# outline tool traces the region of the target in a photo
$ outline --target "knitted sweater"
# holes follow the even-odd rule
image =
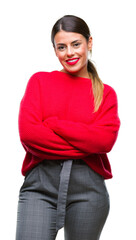
[[[111,167],[108,159],[107,154],[112,148],[117,138],[120,122],[118,115],[117,97],[115,91],[108,85],[104,84],[104,88],[103,99],[98,111],[94,113],[94,101],[92,89],[92,81],[88,78],[77,77],[69,74],[57,71],[52,72],[39,72],[34,74],[28,82],[25,93],[21,101],[19,115],[19,133],[21,142],[26,152],[22,167],[22,173],[23,175],[42,161],[46,159],[51,160],[83,159],[86,163],[91,168],[106,179],[108,179],[112,177]]]

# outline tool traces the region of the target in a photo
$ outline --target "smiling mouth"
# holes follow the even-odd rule
[[[75,65],[79,60],[79,58],[72,58],[74,59],[70,59],[66,60],[66,63],[70,65]]]

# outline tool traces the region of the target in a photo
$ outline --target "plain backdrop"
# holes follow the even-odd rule
[[[101,240],[120,240],[136,239],[135,229],[136,201],[136,183],[135,179],[136,163],[136,156],[135,152],[136,146],[136,115],[135,111],[136,99],[136,75],[135,71],[136,43],[136,26],[135,1],[117,0],[112,1],[108,0],[103,0],[75,1],[71,0],[67,1],[61,0],[54,1],[38,0],[14,0],[10,1],[5,0],[0,2],[0,229],[0,239],[7,240],[15,240],[18,194],[24,178],[21,174],[21,168],[25,153],[19,139],[18,128],[18,112],[20,102],[25,90],[26,85],[31,75],[38,71],[45,71],[60,70],[61,67],[54,53],[50,39],[50,34],[52,27],[56,20],[66,14],[71,14],[76,15],[82,18],[86,21],[90,28],[93,39],[93,49],[92,58],[103,82],[112,86],[115,90],[118,96],[119,108],[119,114],[121,121],[121,126],[117,142],[110,153],[108,154],[112,167],[114,178],[105,182],[110,194],[111,204],[111,210],[105,226],[101,236]],[[58,232],[57,240],[63,240],[63,229]]]

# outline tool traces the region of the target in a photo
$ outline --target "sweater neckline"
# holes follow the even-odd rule
[[[83,80],[91,81],[91,79],[89,78],[76,76],[71,74],[60,71],[56,70],[54,71],[58,73],[58,74],[66,76],[74,79]]]

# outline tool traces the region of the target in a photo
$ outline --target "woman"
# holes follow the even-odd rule
[[[67,15],[58,20],[53,27],[51,37],[55,53],[63,67],[62,71],[44,72],[39,72],[33,75],[30,79],[20,106],[19,121],[19,131],[22,144],[26,151],[26,155],[22,167],[22,174],[26,177],[20,191],[18,209],[18,218],[16,240],[54,240],[57,234],[58,230],[64,226],[65,240],[98,240],[109,212],[109,197],[104,180],[112,177],[111,167],[106,153],[112,149],[117,137],[120,124],[117,107],[117,99],[115,91],[109,86],[102,83],[93,64],[88,59],[88,54],[92,49],[92,38],[87,24],[80,18],[71,15]]]

